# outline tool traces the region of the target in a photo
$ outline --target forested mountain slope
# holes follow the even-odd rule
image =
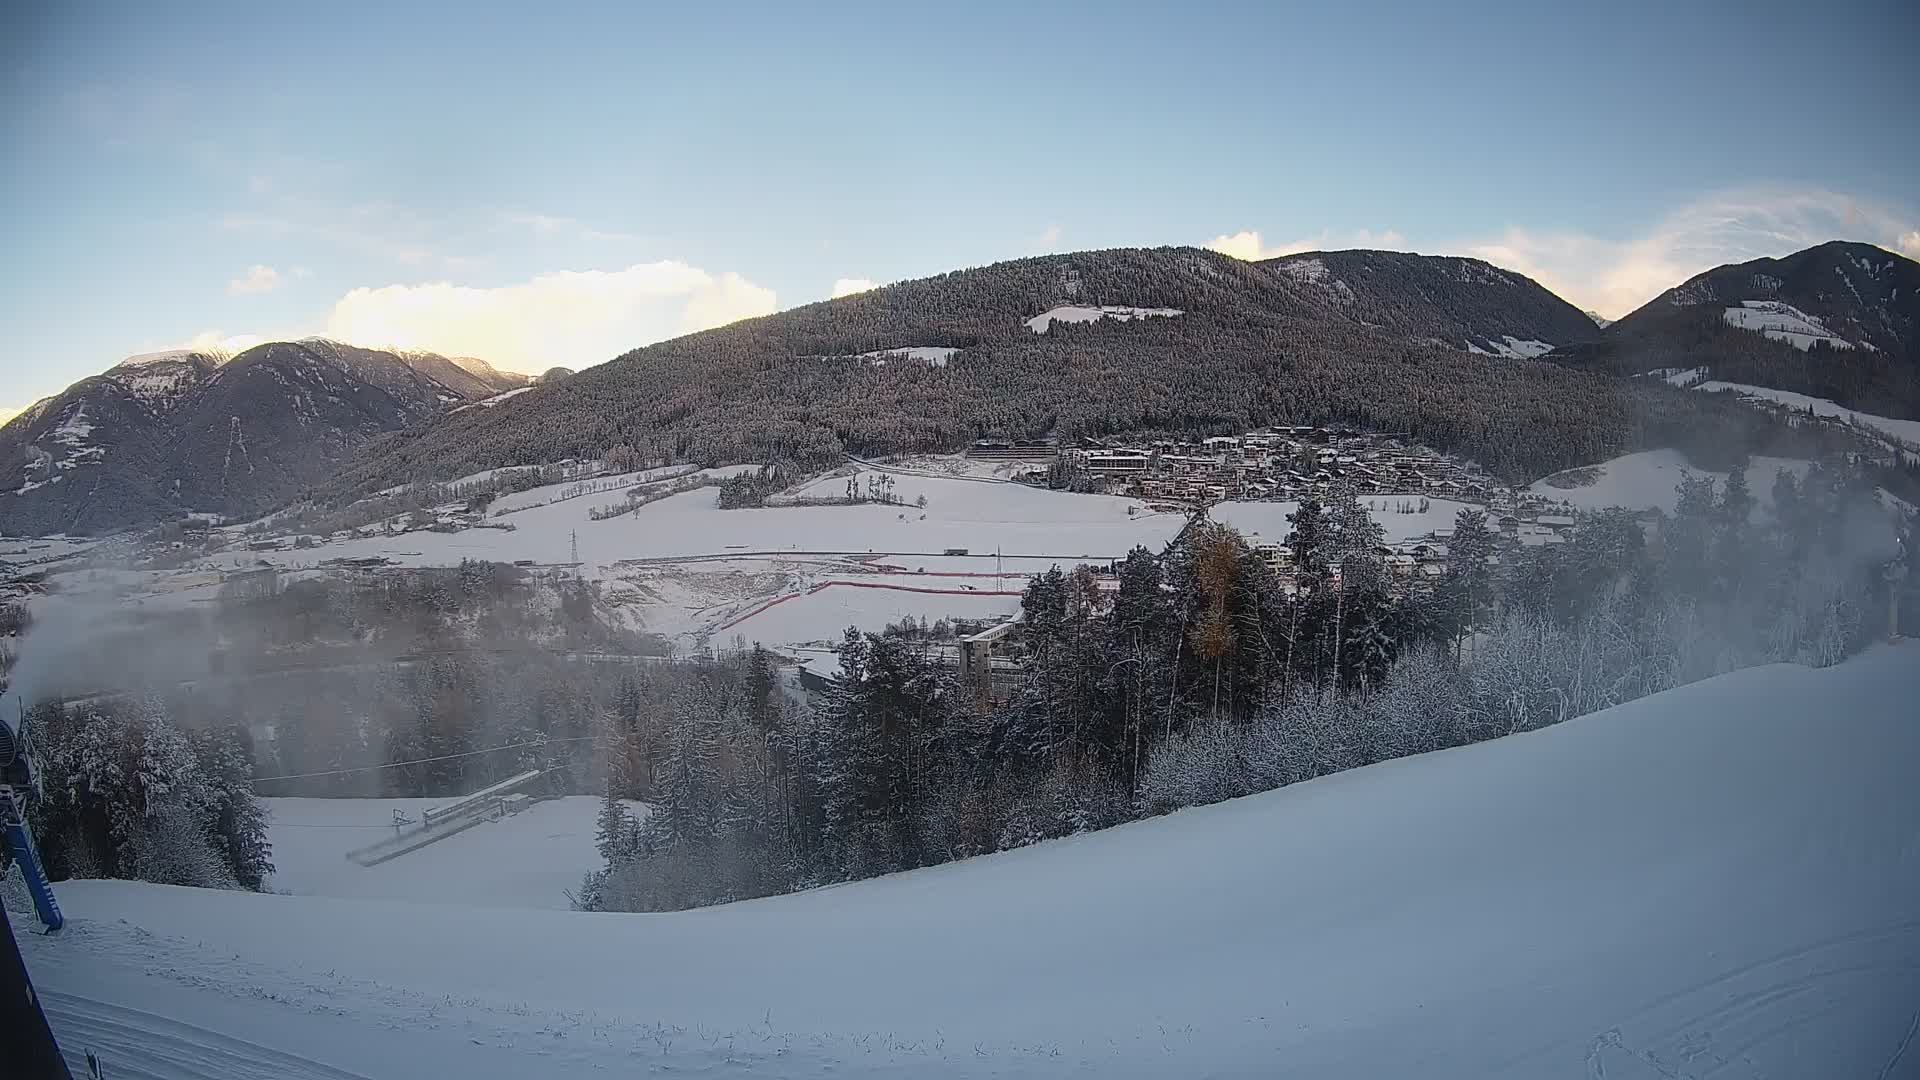
[[[1920,419],[1920,264],[1870,244],[1833,241],[1788,256],[1722,266],[1692,277],[1608,327],[1597,344],[1562,351],[1570,363],[1618,374],[1633,374],[1661,368],[1708,368],[1715,378],[1801,392],[1876,414]]]
[[[1373,250],[1307,252],[1265,261],[1261,265],[1298,283],[1319,287],[1334,306],[1365,327],[1391,335],[1511,358],[1534,357],[1552,348],[1596,339],[1600,333],[1593,319],[1529,278],[1474,259]]]
[[[1275,422],[1345,423],[1398,432],[1471,456],[1509,478],[1528,478],[1644,445],[1737,444],[1765,437],[1751,417],[1672,391],[1554,365],[1470,354],[1460,346],[1494,334],[1595,334],[1590,320],[1524,279],[1503,273],[1486,304],[1447,314],[1465,284],[1401,313],[1392,297],[1418,291],[1366,288],[1341,296],[1289,265],[1252,264],[1195,248],[1121,249],[1024,259],[898,284],[649,346],[488,409],[467,410],[371,445],[323,495],[343,497],[413,480],[450,478],[482,469],[631,448],[640,459],[720,464],[776,459],[817,466],[852,453],[957,450],[974,438],[1230,431]],[[1416,282],[1480,263],[1436,259],[1434,271],[1407,269],[1395,255],[1393,272]],[[860,355],[912,347],[957,349],[935,360]],[[1161,311],[1094,317],[1102,305]],[[1334,253],[1331,258],[1385,259],[1377,253]],[[1034,318],[1065,306],[1079,309],[1048,321]]]
[[[524,376],[498,372],[477,361],[355,348],[324,340],[263,344],[233,357],[182,351],[137,356],[37,404],[0,430],[0,529],[13,533],[99,530],[146,523],[194,510],[235,515],[261,511],[334,474],[343,459],[375,435],[419,424],[448,408],[526,384]]]

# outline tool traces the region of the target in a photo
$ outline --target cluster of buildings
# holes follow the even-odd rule
[[[1297,425],[1195,440],[1162,439],[1140,444],[1088,438],[1076,447],[1060,449],[1051,440],[979,441],[969,448],[968,456],[984,460],[1025,462],[1033,466],[1026,476],[1039,481],[1060,457],[1087,476],[1097,491],[1190,506],[1229,500],[1291,500],[1324,495],[1336,483],[1351,484],[1359,494],[1413,494],[1489,505],[1512,492],[1473,465],[1392,435]]]
[[[1290,500],[1325,496],[1336,483],[1350,484],[1359,494],[1413,494],[1485,504],[1511,492],[1473,465],[1391,435],[1312,427],[1288,427],[1231,436],[1214,436],[1197,441],[1157,440],[1143,446],[1087,445],[1067,451],[1108,492],[1162,501],[1201,505],[1224,500]]]

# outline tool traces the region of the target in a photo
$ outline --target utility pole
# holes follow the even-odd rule
[[[571,561],[577,569],[580,562],[577,534],[577,529],[571,532]]]

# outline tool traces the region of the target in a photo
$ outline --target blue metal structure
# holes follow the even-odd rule
[[[0,872],[11,862],[18,864],[39,917],[49,931],[58,931],[65,923],[57,904],[26,820],[27,803],[38,794],[38,785],[26,747],[26,720],[23,706],[17,731],[0,718],[0,829],[5,832],[6,850],[0,853]]]
[[[13,859],[19,866],[39,918],[49,931],[58,931],[65,923],[41,863],[29,829],[10,795],[0,795],[0,812],[6,815],[4,827],[8,845]]]

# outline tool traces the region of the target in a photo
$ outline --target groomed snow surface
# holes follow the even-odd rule
[[[697,1075],[1461,1078],[1912,1077],[1920,999],[1919,723],[1920,647],[1908,642],[1821,671],[1781,665],[1738,672],[1527,735],[1380,765],[1217,806],[966,862],[786,897],[669,915],[592,914],[194,890],[106,880],[61,883],[69,927],[59,935],[22,934],[26,960],[67,1053],[100,1052],[110,1077],[465,1077]]]

